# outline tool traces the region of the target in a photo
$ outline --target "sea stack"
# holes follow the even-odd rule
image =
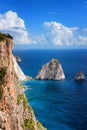
[[[36,79],[45,80],[61,80],[65,78],[64,72],[63,71],[62,66],[58,60],[53,58],[54,59],[50,59],[52,60],[47,63],[48,64],[43,65],[41,69],[36,77]]]
[[[74,78],[74,80],[85,80],[86,79],[83,72],[81,71],[79,71]]]

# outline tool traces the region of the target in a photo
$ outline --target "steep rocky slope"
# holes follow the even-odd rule
[[[53,58],[54,59],[50,59],[52,60],[47,63],[48,64],[43,65],[41,69],[36,77],[36,79],[50,80],[61,80],[65,78],[64,72],[63,71],[62,66],[58,60]]]
[[[8,35],[0,34],[0,129],[3,130],[45,130],[45,128],[37,121],[35,117],[32,109],[28,104],[27,100],[23,92],[22,86],[19,81],[16,73],[14,69],[14,65],[12,53],[13,39],[13,38]]]

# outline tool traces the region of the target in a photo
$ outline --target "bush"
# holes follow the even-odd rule
[[[28,106],[28,102],[27,99],[24,94],[21,94],[17,96],[17,103],[18,105],[22,103],[25,110]]]
[[[23,90],[23,86],[20,82],[20,89]]]
[[[5,34],[0,33],[0,43],[2,40],[3,42],[5,38]]]
[[[6,37],[12,39],[14,38],[8,33],[7,35],[6,33]]]
[[[7,67],[2,67],[4,68],[0,68],[0,85],[5,85],[5,74],[6,76]]]
[[[28,130],[35,130],[34,125],[34,121],[31,119],[25,119],[24,124],[23,126],[22,124],[22,128],[25,130],[28,128],[30,129]]]
[[[3,89],[0,85],[0,101],[2,99],[3,93]]]
[[[5,38],[8,38],[13,39],[13,37],[9,34],[10,33],[6,34],[0,32],[0,42],[5,40]]]
[[[40,130],[47,130],[47,129],[43,127],[41,123],[38,121],[37,120],[37,125]]]

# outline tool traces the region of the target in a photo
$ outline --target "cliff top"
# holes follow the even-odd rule
[[[58,64],[59,64],[59,61],[57,60],[58,59],[52,58],[49,63]]]
[[[9,34],[10,33],[6,34],[0,32],[0,42],[5,40],[7,38],[13,39],[13,37]]]

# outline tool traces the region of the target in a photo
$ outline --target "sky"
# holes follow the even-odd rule
[[[27,48],[34,49],[56,49],[79,48],[87,48],[87,0],[72,0],[74,1],[68,0],[0,0],[0,31],[6,33],[10,33],[14,38],[14,47],[18,49],[20,48],[27,49]]]

